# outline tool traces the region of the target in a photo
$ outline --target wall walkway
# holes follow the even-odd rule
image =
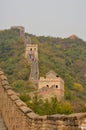
[[[74,114],[68,116],[66,115],[62,115],[40,116],[34,113],[31,109],[27,107],[25,103],[21,101],[14,91],[10,88],[9,84],[6,77],[3,72],[0,71],[0,110],[6,126],[7,126],[8,130],[86,130],[86,113],[82,113]]]
[[[31,71],[29,80],[30,80],[34,81],[38,83],[38,72],[39,74],[38,65],[38,61],[36,60],[34,61],[32,61],[31,66]]]
[[[0,116],[0,130],[6,130],[6,129],[5,125],[1,116],[1,113]]]

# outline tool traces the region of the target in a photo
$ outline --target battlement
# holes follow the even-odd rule
[[[28,48],[33,47],[31,48],[37,47],[38,49],[38,45],[36,44],[27,44],[26,47]]]
[[[46,82],[44,81],[53,82],[51,81],[58,82],[56,81],[60,82],[63,82],[64,83],[63,79],[59,77],[57,78],[58,77],[52,78],[50,78],[40,77],[40,81]]]

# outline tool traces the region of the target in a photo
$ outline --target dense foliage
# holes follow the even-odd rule
[[[50,115],[59,113],[60,114],[71,114],[73,112],[73,108],[70,102],[69,101],[65,101],[59,102],[58,101],[56,97],[52,97],[50,101],[46,99],[47,100],[43,100],[40,96],[36,95],[31,99],[32,98],[28,97],[28,95],[22,95],[20,96],[21,100],[24,100],[22,101],[26,102],[27,106],[31,108],[33,111],[34,109],[34,112],[40,115]]]
[[[42,36],[38,37],[31,35],[33,43],[38,43],[39,47],[39,64],[40,76],[45,76],[46,72],[47,72],[52,69],[60,76],[64,79],[65,83],[65,97],[66,101],[70,101],[72,104],[74,111],[77,112],[86,111],[86,42],[85,42],[81,39],[78,38],[78,37],[74,39],[67,38],[63,39],[62,38],[46,37]]]
[[[4,71],[8,78],[9,82],[14,90],[20,93],[29,92],[29,91],[33,91],[35,88],[34,84],[32,84],[32,83],[28,81],[30,72],[30,66],[28,64],[27,60],[24,58],[25,48],[24,42],[22,38],[20,38],[19,30],[10,29],[12,30],[8,30],[2,31],[0,33],[0,68]]]
[[[86,43],[82,40],[77,38],[75,39],[66,38],[66,39],[50,37],[43,37],[45,36],[38,37],[33,35],[27,34],[25,34],[31,37],[33,43],[35,43],[39,45],[39,64],[40,76],[45,76],[45,75],[49,70],[53,70],[56,72],[64,79],[65,83],[65,98],[64,102],[58,102],[55,98],[51,99],[51,102],[45,101],[45,102],[41,99],[38,100],[37,97],[33,98],[32,102],[31,103],[29,97],[27,102],[26,99],[27,99],[25,95],[21,95],[21,99],[26,101],[27,105],[32,108],[35,112],[41,114],[39,115],[47,114],[64,113],[68,114],[72,112],[77,112],[86,111]],[[10,83],[10,84],[15,91],[21,94],[25,94],[32,91],[37,89],[37,88],[34,84],[29,81],[30,67],[28,64],[27,60],[24,58],[25,48],[24,42],[22,38],[20,38],[19,31],[10,29],[11,30],[8,30],[0,31],[0,67],[6,74]],[[53,105],[55,109],[53,111]],[[69,110],[66,109],[69,108]],[[53,104],[54,103],[55,103],[57,104]],[[63,108],[65,109],[60,109]]]

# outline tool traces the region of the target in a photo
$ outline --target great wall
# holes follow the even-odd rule
[[[34,113],[31,109],[27,107],[25,103],[21,101],[17,95],[11,88],[8,83],[7,78],[1,70],[0,73],[0,112],[5,124],[7,128],[7,130],[82,130],[86,130],[86,113],[79,113],[68,115],[58,115],[60,114],[54,115],[50,115],[40,116]],[[6,130],[5,128],[1,129],[0,130]]]
[[[60,115],[58,114],[54,115],[50,115],[40,116],[35,113],[29,108],[28,108],[24,102],[20,100],[18,96],[11,88],[8,82],[7,78],[3,72],[1,70],[0,72],[0,130],[86,130],[86,113],[76,113],[69,115]],[[38,80],[38,65],[37,63],[35,74],[36,74],[35,77],[33,71],[34,66],[33,64],[31,74],[29,78],[33,80],[32,77],[36,80]],[[23,38],[24,28],[19,27],[20,31],[20,34]],[[35,61],[33,59],[33,55],[31,55],[32,61],[37,62]],[[42,78],[42,83],[44,79],[44,82],[47,80]],[[54,86],[56,87],[55,89],[59,86]],[[36,53],[35,55],[38,57]],[[13,28],[16,29],[16,28],[17,27]]]

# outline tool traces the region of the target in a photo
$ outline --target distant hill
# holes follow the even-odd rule
[[[79,39],[78,36],[77,36],[73,34],[73,36],[72,34],[69,38],[72,40],[78,40]]]
[[[46,73],[50,70],[54,70],[60,76],[64,79],[65,83],[65,99],[68,100],[75,106],[75,111],[80,111],[84,104],[86,104],[86,42],[75,36],[70,36],[72,37],[62,39],[62,38],[47,37],[41,36],[38,37],[34,35],[26,33],[25,35],[29,35],[31,38],[33,43],[34,43],[38,44],[39,48],[39,66],[40,76],[45,76]],[[20,38],[18,30],[8,29],[10,30],[5,30],[0,32],[0,68],[5,72],[8,77],[10,83],[14,90],[20,93],[26,93],[30,91],[32,91],[36,89],[36,86],[32,83],[28,81],[30,71],[30,67],[27,62],[27,61],[24,57],[25,47],[23,39]],[[78,110],[76,110],[77,107]]]

